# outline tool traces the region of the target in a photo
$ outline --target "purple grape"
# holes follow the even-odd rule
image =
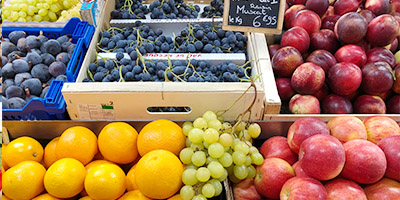
[[[12,63],[8,63],[2,67],[2,74],[5,79],[12,79],[14,78],[16,73],[15,72],[12,66]]]
[[[24,60],[22,59],[17,59],[12,62],[12,67],[16,73],[20,73],[27,72],[30,70],[29,64]]]
[[[27,62],[31,65],[34,65],[39,64],[43,61],[42,60],[41,56],[37,53],[33,51],[31,51],[27,53],[26,58],[25,58]]]
[[[24,99],[17,97],[12,97],[14,98],[9,98],[8,100],[9,108],[12,109],[19,109],[23,108],[26,104],[27,103]]]
[[[73,43],[69,41],[66,42],[61,44],[62,48],[63,53],[64,52],[68,52],[69,45],[70,47]]]
[[[7,55],[8,60],[12,61],[11,62],[17,59],[19,59],[26,56],[26,54],[20,51],[14,51]]]
[[[41,64],[37,64],[32,68],[31,73],[33,78],[37,78],[42,82],[46,82],[50,79],[52,75],[49,73],[49,69],[47,65]]]
[[[62,36],[58,38],[57,37],[57,41],[61,44],[62,44],[69,41],[70,39],[68,36],[64,35]]]
[[[42,43],[39,37],[33,36],[35,35],[29,35],[31,36],[27,36],[26,39],[26,45],[31,49],[40,48],[40,47]]]
[[[49,89],[49,86],[46,86],[42,91],[41,95],[40,93],[40,98],[44,99]]]
[[[36,78],[32,78],[25,81],[21,84],[21,86],[24,90],[28,89],[30,94],[33,95],[37,96],[41,94],[42,90],[42,84],[40,80]]]
[[[66,66],[67,65],[70,59],[70,55],[69,57],[68,53],[62,52],[63,53],[59,53],[56,57],[56,60],[59,61],[63,62]]]
[[[65,75],[60,75],[56,77],[55,80],[60,80],[66,82],[67,82],[67,76]]]
[[[9,104],[8,99],[3,96],[2,97],[2,109],[9,109]]]
[[[6,97],[9,99],[13,97],[16,97],[25,98],[25,94],[24,90],[20,87],[16,86],[9,86],[6,91]]]
[[[15,79],[8,79],[4,80],[2,87],[3,93],[4,95],[6,90],[9,86],[11,86],[15,85],[14,80]]]
[[[2,55],[5,56],[9,56],[7,55],[14,51],[17,51],[18,49],[15,44],[12,43],[7,41],[3,41],[1,45],[2,47]]]
[[[24,81],[32,78],[31,74],[26,72],[22,73],[20,73],[16,75],[14,81],[16,86],[20,86]]]
[[[12,31],[8,36],[8,37],[12,43],[16,44],[20,38],[26,38],[26,33],[23,31]]]
[[[66,72],[67,67],[66,66],[63,62],[57,61],[53,62],[49,67],[49,71],[52,76],[57,77],[59,75],[64,75]]]
[[[62,49],[61,45],[57,40],[51,39],[46,42],[45,41],[41,47],[41,51],[44,53],[49,53],[55,56],[59,53],[60,53]]]
[[[5,66],[8,62],[8,58],[6,56],[2,56],[2,66]]]
[[[47,65],[51,65],[55,60],[55,57],[52,55],[48,53],[43,53],[45,54],[41,54],[41,56],[43,64]]]
[[[17,47],[19,51],[23,51],[26,52],[27,50],[26,42],[26,38],[20,38],[17,43]]]

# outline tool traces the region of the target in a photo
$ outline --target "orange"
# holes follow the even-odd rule
[[[102,164],[113,164],[112,162],[105,160],[97,160],[93,161],[86,165],[85,167],[87,171],[88,174],[94,167],[95,167]],[[85,189],[82,189],[84,190],[80,193],[81,195],[82,196],[86,196],[88,195]]]
[[[4,195],[2,195],[2,200],[12,200]]]
[[[157,199],[163,199],[168,198],[175,194],[180,190],[182,183],[181,178],[183,171],[183,166],[178,157],[172,153],[168,151],[164,150],[153,150],[141,158],[137,164],[135,170],[135,180],[138,187],[141,192],[146,196],[150,198]]]
[[[85,165],[91,161],[97,152],[97,140],[96,136],[92,131],[87,128],[80,126],[77,126],[66,129],[63,133],[59,139],[56,146],[56,155],[57,159],[66,158],[73,158],[79,161],[84,165]]]
[[[135,177],[135,173],[136,163],[129,171],[127,174],[126,178],[126,182],[127,190],[130,191],[137,190],[138,188],[136,184]]]
[[[45,176],[46,170],[42,165],[37,162],[33,161],[24,161],[7,170],[4,174],[2,178],[3,188],[3,193],[11,199],[25,200],[32,199],[38,195],[44,190],[43,181],[43,177]]]
[[[84,180],[86,175],[86,170],[82,163],[75,159],[71,158],[64,158],[57,161],[52,165],[48,169],[45,175],[44,180],[44,185],[47,192],[53,196],[60,198],[68,198],[73,197],[81,192],[83,189]]]
[[[56,161],[57,161],[55,150],[56,150],[56,145],[60,137],[55,137],[57,138],[52,139],[46,146],[44,150],[44,159],[43,157],[44,165],[47,169],[48,168]]]
[[[179,195],[181,194],[177,194],[167,199],[168,200],[182,200],[181,196]]]
[[[118,199],[124,193],[126,189],[125,178],[125,174],[122,169],[118,166],[114,164],[102,164],[97,166],[93,167],[87,175],[85,179],[84,186],[85,184],[85,189],[91,199],[102,200]]]
[[[120,164],[127,164],[135,160],[138,154],[137,149],[137,139],[138,133],[133,127],[126,123],[122,122],[114,122],[110,123],[103,128],[99,135],[98,142],[99,149],[104,158],[110,161]]]
[[[23,161],[32,161],[41,162],[43,157],[43,148],[41,144],[37,141],[34,139],[30,137],[23,136],[16,139],[9,143],[4,151],[3,158],[8,167],[12,167]]]
[[[132,190],[134,191],[130,191],[126,193],[120,198],[118,199],[121,200],[151,200],[151,199],[145,196],[138,190]]]
[[[3,157],[2,162],[2,168],[4,168],[3,174],[4,172],[4,171],[8,169],[9,167],[5,162],[4,157],[4,153],[7,146],[7,144],[2,144],[2,159]]]
[[[54,197],[47,193],[45,194],[41,194],[43,195],[38,196],[31,200],[59,200],[58,198]]]
[[[173,153],[178,156],[180,152],[185,146],[186,138],[182,131],[181,127],[175,123],[168,120],[162,119],[160,120],[156,120],[147,124],[140,132],[138,138],[138,150],[140,155],[143,156],[147,153],[153,150],[162,149],[169,151]]]
[[[85,196],[79,199],[80,200],[94,200],[88,196]]]

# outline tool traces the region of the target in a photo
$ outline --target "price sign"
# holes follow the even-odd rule
[[[227,30],[247,32],[258,32],[274,34],[280,34],[282,31],[283,22],[285,7],[285,0],[224,0],[223,30]]]

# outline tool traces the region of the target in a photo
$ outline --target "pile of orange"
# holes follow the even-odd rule
[[[104,127],[98,136],[87,128],[80,126],[71,127],[63,132],[61,136],[53,139],[44,147],[36,140],[29,137],[21,137],[14,140],[7,145],[3,145],[3,164],[4,168],[3,181],[3,199],[25,199],[42,200],[65,199],[72,198],[85,200],[134,199],[181,199],[178,193],[182,185],[181,177],[183,170],[183,166],[178,157],[179,153],[185,146],[185,137],[180,126],[169,120],[156,120],[146,125],[139,133],[129,124],[122,122],[113,122]]]

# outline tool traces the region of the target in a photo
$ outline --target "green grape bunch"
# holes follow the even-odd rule
[[[223,190],[222,182],[229,178],[232,182],[236,183],[246,178],[254,178],[256,174],[256,166],[262,164],[264,160],[263,156],[259,152],[257,148],[252,145],[252,139],[257,138],[261,133],[261,127],[256,123],[247,123],[243,121],[239,121],[234,124],[223,121],[222,117],[218,117],[213,111],[207,111],[200,117],[191,122],[185,122],[182,126],[183,133],[187,136],[186,147],[181,150],[179,157],[182,162],[186,167],[182,175],[182,181],[185,185],[180,189],[180,194],[183,200],[205,200],[220,195]]]

